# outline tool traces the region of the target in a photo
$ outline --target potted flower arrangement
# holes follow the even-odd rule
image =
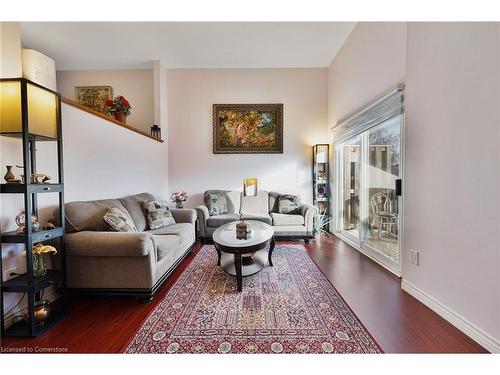
[[[116,96],[113,100],[109,99],[104,102],[108,108],[108,113],[114,116],[115,119],[124,123],[126,123],[126,118],[129,114],[130,116],[131,108],[130,104],[123,96],[119,95],[121,96]]]
[[[176,204],[176,208],[178,209],[182,209],[183,207],[183,202],[185,202],[189,197],[187,193],[188,192],[182,191],[178,192],[175,192],[171,194],[171,201]]]

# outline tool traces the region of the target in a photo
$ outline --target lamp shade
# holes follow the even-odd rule
[[[55,94],[49,91],[29,83],[27,85],[28,107],[28,115],[29,133],[43,136],[51,138],[57,138],[57,99]]]
[[[22,122],[21,99],[21,81],[2,81],[0,84],[0,133],[18,133],[22,131]]]
[[[6,135],[10,135],[15,137],[22,136],[24,123],[27,125],[27,130],[31,138],[36,138],[50,140],[58,139],[58,127],[59,95],[55,92],[40,86],[30,81],[23,78],[17,78],[15,79],[2,79],[0,82],[0,133]],[[26,108],[22,107],[26,104]],[[26,118],[22,117],[26,114]]]
[[[244,196],[256,196],[257,194],[257,178],[248,178],[243,181],[243,185],[244,189],[243,190]]]
[[[315,148],[315,153],[316,153],[315,157],[316,163],[328,163],[328,150],[329,146],[327,145],[316,145]]]

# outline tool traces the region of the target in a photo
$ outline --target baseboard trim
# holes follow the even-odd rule
[[[492,353],[500,353],[500,342],[495,339],[469,321],[458,314],[415,286],[403,279],[401,283],[401,288],[406,292],[428,307],[468,336]]]

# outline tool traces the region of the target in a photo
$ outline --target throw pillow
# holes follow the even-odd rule
[[[143,201],[143,207],[148,225],[150,229],[156,229],[168,226],[176,223],[169,209],[167,200],[156,200],[154,201]]]
[[[210,216],[224,214],[228,212],[227,206],[226,195],[222,193],[214,193],[212,194],[206,194],[204,198],[205,203],[209,211]]]
[[[113,230],[119,232],[137,232],[137,229],[133,220],[129,215],[123,212],[117,208],[110,208],[103,217],[103,221]]]
[[[279,200],[279,213],[286,214],[299,214],[300,212],[300,207],[301,203],[300,201],[300,197],[292,195],[280,195]]]

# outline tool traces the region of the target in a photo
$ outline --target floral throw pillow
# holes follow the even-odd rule
[[[279,200],[279,213],[286,214],[299,214],[300,212],[300,207],[301,203],[300,201],[300,197],[292,195],[280,195]]]
[[[168,226],[176,223],[168,206],[168,202],[165,200],[157,200],[153,201],[143,201],[143,207],[148,225],[150,229],[156,229]]]
[[[113,230],[119,232],[137,232],[137,229],[133,220],[129,215],[116,208],[110,208],[106,213],[103,218],[104,222]]]
[[[204,201],[209,211],[210,216],[218,215],[227,213],[228,211],[227,207],[227,203],[225,194],[219,193],[215,193],[211,194],[205,194]]]

